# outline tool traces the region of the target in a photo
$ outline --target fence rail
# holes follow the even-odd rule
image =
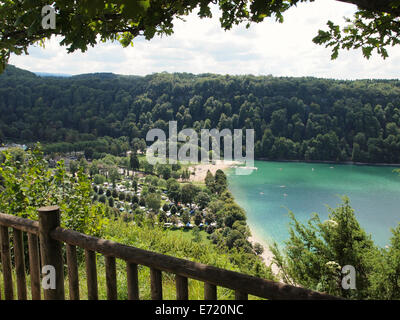
[[[246,300],[249,294],[268,299],[339,299],[327,294],[268,280],[187,260],[161,254],[129,246],[66,229],[60,228],[60,213],[58,207],[46,207],[38,210],[39,222],[0,213],[0,227],[1,261],[3,277],[4,298],[9,300],[14,299],[14,290],[13,286],[9,228],[13,229],[14,262],[17,287],[17,298],[23,300],[27,298],[24,253],[22,237],[22,232],[28,233],[29,272],[31,279],[31,291],[32,299],[37,300],[41,299],[40,273],[40,266],[53,266],[56,272],[56,289],[43,289],[43,296],[45,300],[52,300],[65,299],[64,284],[64,260],[61,246],[66,245],[66,259],[69,294],[70,300],[80,300],[77,254],[77,247],[85,250],[86,277],[88,294],[88,299],[94,300],[98,299],[98,290],[96,256],[96,252],[104,255],[105,261],[107,296],[109,300],[117,299],[116,259],[124,260],[126,264],[129,300],[139,300],[138,264],[150,268],[150,279],[151,297],[154,301],[163,299],[162,282],[162,272],[167,272],[175,274],[176,286],[176,300],[188,300],[188,278],[204,282],[204,300],[217,300],[217,285],[234,290],[236,300]],[[0,300],[2,290],[0,280]]]

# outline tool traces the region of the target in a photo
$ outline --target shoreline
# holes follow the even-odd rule
[[[264,251],[262,255],[261,256],[266,266],[270,266],[273,273],[278,279],[278,282],[280,278],[279,273],[280,269],[277,265],[273,263],[273,258],[274,256],[272,252],[269,247],[269,243],[261,237],[255,233],[253,229],[251,228],[249,224],[248,225],[249,227],[252,235],[247,240],[253,244],[258,243],[262,245],[264,249]]]
[[[217,170],[223,170],[226,174],[226,170],[231,168],[239,164],[241,164],[236,161],[227,161],[219,160],[214,163],[204,164],[200,163],[193,166],[191,172],[193,173],[190,178],[190,182],[204,182],[208,169],[214,176]],[[247,223],[251,233],[251,236],[247,240],[253,244],[258,243],[262,245],[264,249],[263,255],[260,255],[263,261],[266,266],[270,266],[272,271],[275,276],[279,279],[279,269],[277,265],[273,264],[273,254],[269,248],[269,243],[261,237],[255,233],[251,226]]]
[[[255,161],[276,162],[300,163],[305,163],[326,164],[346,165],[367,166],[388,167],[400,167],[400,164],[392,163],[374,163],[362,162],[344,161],[340,161],[318,160],[292,160],[278,159],[258,158],[254,158]]]

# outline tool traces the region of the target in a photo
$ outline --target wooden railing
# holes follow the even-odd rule
[[[55,289],[43,289],[43,296],[45,300],[60,300],[65,299],[64,283],[64,263],[62,247],[66,243],[66,261],[70,300],[76,300],[80,299],[77,253],[77,246],[85,250],[86,278],[87,283],[88,299],[93,300],[98,299],[98,291],[96,257],[96,252],[104,255],[105,259],[107,298],[111,300],[117,300],[116,258],[124,260],[126,264],[128,295],[129,300],[139,300],[138,265],[150,267],[150,275],[151,297],[154,301],[163,299],[162,280],[162,272],[169,272],[175,274],[176,286],[176,300],[188,300],[188,278],[204,282],[204,300],[217,300],[217,286],[225,287],[235,291],[235,299],[240,300],[246,300],[249,294],[268,299],[338,299],[336,297],[302,288],[284,284],[247,275],[153,252],[90,236],[60,227],[60,213],[58,207],[46,207],[38,210],[39,222],[0,213],[0,228],[1,258],[3,278],[4,298],[8,300],[14,299],[13,274],[10,245],[9,227],[13,229],[13,247],[17,294],[17,298],[21,300],[27,299],[26,273],[25,269],[23,232],[28,233],[28,245],[29,269],[32,300],[41,300],[41,293],[40,266],[53,266],[56,273],[56,284]],[[0,281],[0,300],[1,296],[1,279]]]

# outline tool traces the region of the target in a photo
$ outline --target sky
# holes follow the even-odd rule
[[[149,41],[139,38],[135,39],[133,47],[124,48],[118,43],[107,43],[98,45],[84,53],[78,52],[68,54],[65,47],[59,46],[60,38],[53,38],[46,42],[46,47],[30,46],[29,55],[11,56],[10,63],[24,69],[35,72],[59,73],[75,75],[84,73],[107,72],[129,75],[144,75],[160,72],[218,73],[235,75],[243,74],[283,76],[311,76],[323,78],[346,79],[365,79],[378,78],[395,79],[399,78],[400,64],[400,46],[389,49],[389,57],[385,60],[376,54],[369,60],[364,58],[360,50],[341,51],[338,59],[331,61],[331,49],[314,44],[312,40],[317,34],[319,29],[327,29],[326,22],[330,20],[343,26],[345,22],[343,17],[351,17],[357,7],[353,5],[331,0],[318,0],[312,3],[299,4],[298,7],[292,8],[285,14],[285,22],[281,24],[270,19],[258,24],[252,24],[248,30],[244,24],[226,32],[220,27],[217,11],[212,19],[200,19],[194,14],[187,17],[185,22],[176,19],[173,36],[156,37]]]

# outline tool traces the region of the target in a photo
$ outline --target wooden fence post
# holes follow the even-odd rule
[[[138,269],[137,265],[129,262],[127,262],[127,270],[128,290],[128,299],[131,300],[139,300],[139,294],[138,273]]]
[[[179,300],[188,300],[188,278],[178,275],[177,274],[175,278],[176,280],[176,299]]]
[[[248,294],[245,293],[237,290],[235,292],[235,300],[248,300]]]
[[[28,232],[28,240],[29,260],[30,272],[31,284],[31,288],[32,300],[41,300],[41,293],[40,270],[40,263],[39,250],[38,239],[37,235],[32,234]]]
[[[159,269],[150,268],[151,286],[151,296],[152,300],[161,300],[163,299],[162,290],[162,273]]]
[[[9,237],[8,227],[0,226],[1,254],[2,266],[2,270],[4,282],[4,292],[5,300],[13,300],[14,298],[13,284],[12,275],[12,267],[10,250]]]
[[[204,284],[204,300],[217,300],[217,288],[216,286],[206,282]]]
[[[68,268],[69,293],[70,299],[71,300],[80,300],[79,283],[78,264],[77,259],[77,255],[76,246],[71,245],[67,244],[66,247],[67,262]]]
[[[85,250],[85,256],[86,272],[87,284],[88,296],[88,300],[98,300],[98,290],[97,273],[96,256],[96,252],[89,250]]]
[[[62,252],[62,247],[60,242],[51,238],[50,233],[51,231],[60,226],[60,214],[58,206],[52,206],[50,207],[43,207],[38,210],[39,220],[39,231],[41,255],[42,265],[43,267],[47,266],[54,267],[55,273],[55,289],[44,289],[44,300],[65,300],[64,287],[64,266]]]
[[[110,256],[105,256],[106,276],[107,297],[108,300],[118,300],[117,287],[116,264],[116,260],[114,257]]]
[[[23,240],[23,236],[22,231],[14,228],[13,231],[14,251],[15,269],[17,284],[17,294],[18,300],[27,300],[26,278],[25,271],[24,251]]]

